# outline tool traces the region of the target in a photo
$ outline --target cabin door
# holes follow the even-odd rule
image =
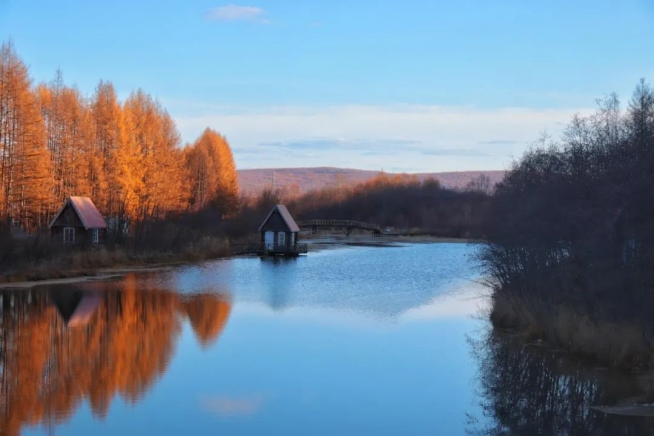
[[[278,245],[281,247],[285,247],[286,245],[286,234],[282,232],[278,233]]]
[[[274,232],[268,231],[266,231],[264,237],[264,243],[266,247],[273,247],[274,245]]]

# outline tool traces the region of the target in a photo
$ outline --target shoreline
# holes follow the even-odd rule
[[[80,283],[104,280],[108,280],[124,276],[131,273],[143,273],[150,272],[169,271],[181,266],[190,265],[198,262],[184,262],[183,261],[170,263],[156,263],[135,267],[126,267],[120,266],[113,268],[103,268],[95,270],[81,271],[76,275],[71,272],[71,277],[27,281],[7,282],[0,282],[0,289],[28,289],[33,287],[47,285]],[[222,259],[220,258],[206,260],[208,261]]]
[[[0,289],[28,289],[33,287],[47,285],[80,283],[118,278],[131,273],[143,273],[163,271],[168,271],[180,267],[224,259],[243,257],[238,255],[229,254],[229,255],[213,257],[199,261],[192,261],[184,260],[164,262],[155,262],[132,267],[121,266],[83,270],[74,270],[66,271],[62,274],[70,274],[70,277],[54,278],[49,278],[38,280],[0,281]],[[381,248],[400,247],[405,244],[452,243],[468,243],[472,240],[449,238],[427,237],[375,237],[364,235],[351,235],[347,237],[343,235],[325,235],[312,238],[306,238],[301,241],[309,245],[309,253],[318,251],[352,247],[377,247]]]
[[[583,361],[592,366],[625,370],[636,373],[649,373],[654,371],[654,346],[643,334],[644,326],[636,321],[608,321],[593,319],[587,315],[578,313],[566,305],[558,305],[545,316],[536,316],[534,307],[524,302],[497,295],[496,289],[491,296],[492,301],[488,319],[495,330],[521,337],[525,346],[534,346],[546,349],[552,352],[562,352],[579,361]],[[654,399],[654,389],[652,393]]]

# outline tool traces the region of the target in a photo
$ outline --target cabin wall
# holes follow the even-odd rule
[[[98,240],[97,244],[92,242],[92,231],[91,229],[87,231],[83,226],[75,227],[77,226],[64,226],[67,227],[71,227],[75,228],[75,239],[74,246],[83,246],[104,245],[106,238],[106,229],[98,229]],[[63,237],[64,231],[64,227],[53,227],[50,230],[50,235],[54,241],[64,243]]]
[[[284,231],[280,232],[274,232],[273,243],[274,247],[286,248],[288,249],[296,247],[297,245],[298,234],[288,231]],[[266,240],[265,235],[266,231],[261,231],[261,243],[266,245]],[[284,236],[284,242],[285,243],[281,244],[281,234],[285,235]]]

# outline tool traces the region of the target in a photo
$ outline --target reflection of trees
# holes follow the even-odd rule
[[[468,430],[472,434],[499,435],[631,435],[654,434],[654,418],[639,418],[610,415],[591,409],[591,406],[614,405],[619,401],[640,394],[637,380],[624,374],[620,375],[603,373],[585,368],[556,353],[523,346],[520,340],[513,339],[491,332],[481,340],[472,342],[474,356],[479,363],[482,401],[481,405],[489,425],[482,430]]]
[[[204,347],[209,345],[216,340],[218,336],[224,327],[229,316],[231,308],[230,302],[224,298],[213,294],[199,294],[186,297],[183,306],[189,319],[198,340]]]
[[[166,369],[174,352],[183,317],[188,313],[197,335],[204,345],[217,338],[228,317],[230,305],[224,297],[208,294],[182,301],[182,297],[170,291],[142,291],[136,288],[134,280],[127,278],[119,288],[84,291],[67,289],[0,291],[0,435],[18,435],[23,426],[61,422],[71,415],[80,403],[88,399],[95,416],[105,416],[113,399],[118,395],[128,402],[136,402]],[[67,292],[72,294],[61,299],[56,295]]]

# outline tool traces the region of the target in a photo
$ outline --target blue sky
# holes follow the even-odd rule
[[[174,117],[185,141],[192,141],[207,125],[228,136],[239,168],[302,166],[339,166],[409,172],[502,169],[545,131],[556,137],[573,114],[591,111],[597,97],[616,91],[625,103],[639,78],[653,79],[654,71],[651,43],[654,39],[654,0],[496,1],[298,1],[267,0],[227,3],[212,1],[117,1],[107,2],[0,0],[0,39],[11,39],[37,82],[50,80],[59,67],[68,83],[74,83],[89,96],[100,79],[112,81],[122,99],[139,87],[157,97]]]

